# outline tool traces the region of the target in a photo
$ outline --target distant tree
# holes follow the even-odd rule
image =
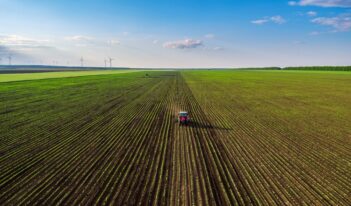
[[[313,66],[309,67],[289,67],[283,69],[285,70],[304,70],[321,71],[351,71],[351,66]]]

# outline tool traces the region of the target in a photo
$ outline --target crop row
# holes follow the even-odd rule
[[[213,127],[224,146],[223,150],[233,164],[251,187],[247,190],[257,203],[272,205],[293,204],[316,204],[347,205],[351,202],[349,198],[350,190],[350,169],[347,160],[350,156],[350,145],[341,142],[334,138],[329,138],[315,133],[316,128],[307,127],[296,130],[289,129],[291,123],[274,112],[275,101],[267,102],[268,96],[261,100],[257,97],[256,101],[265,101],[266,109],[270,107],[274,110],[257,111],[257,108],[249,106],[253,104],[243,97],[256,95],[253,89],[249,95],[246,87],[241,89],[239,84],[210,80],[197,74],[184,73],[197,99],[203,107],[207,116],[211,121]],[[221,91],[227,91],[226,99]],[[343,159],[346,158],[346,165]]]

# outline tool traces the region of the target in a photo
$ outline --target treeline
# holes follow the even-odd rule
[[[243,68],[237,70],[299,70],[304,71],[302,70],[319,71],[351,71],[351,66],[307,66],[305,67],[287,67],[283,68],[279,67],[273,67],[255,68]]]
[[[313,66],[309,67],[291,67],[281,68],[284,70],[305,70],[322,71],[351,71],[351,66]]]
[[[263,67],[261,68],[241,68],[236,70],[282,70],[282,68],[278,67]]]

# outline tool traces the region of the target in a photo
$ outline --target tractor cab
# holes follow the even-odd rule
[[[182,111],[178,113],[178,120],[179,124],[188,124],[189,122],[189,116],[188,112],[184,111]]]

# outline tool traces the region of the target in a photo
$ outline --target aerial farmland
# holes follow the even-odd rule
[[[351,76],[350,72],[286,71],[238,71],[234,70],[218,71],[141,71],[125,72],[32,80],[30,75],[28,80],[0,82],[1,114],[0,170],[0,201],[4,205],[170,205],[349,205],[351,189],[351,103]],[[188,111],[191,123],[181,126],[177,121],[177,112]]]
[[[0,0],[0,206],[351,206],[351,0],[232,0],[228,1],[208,0],[103,0]]]

